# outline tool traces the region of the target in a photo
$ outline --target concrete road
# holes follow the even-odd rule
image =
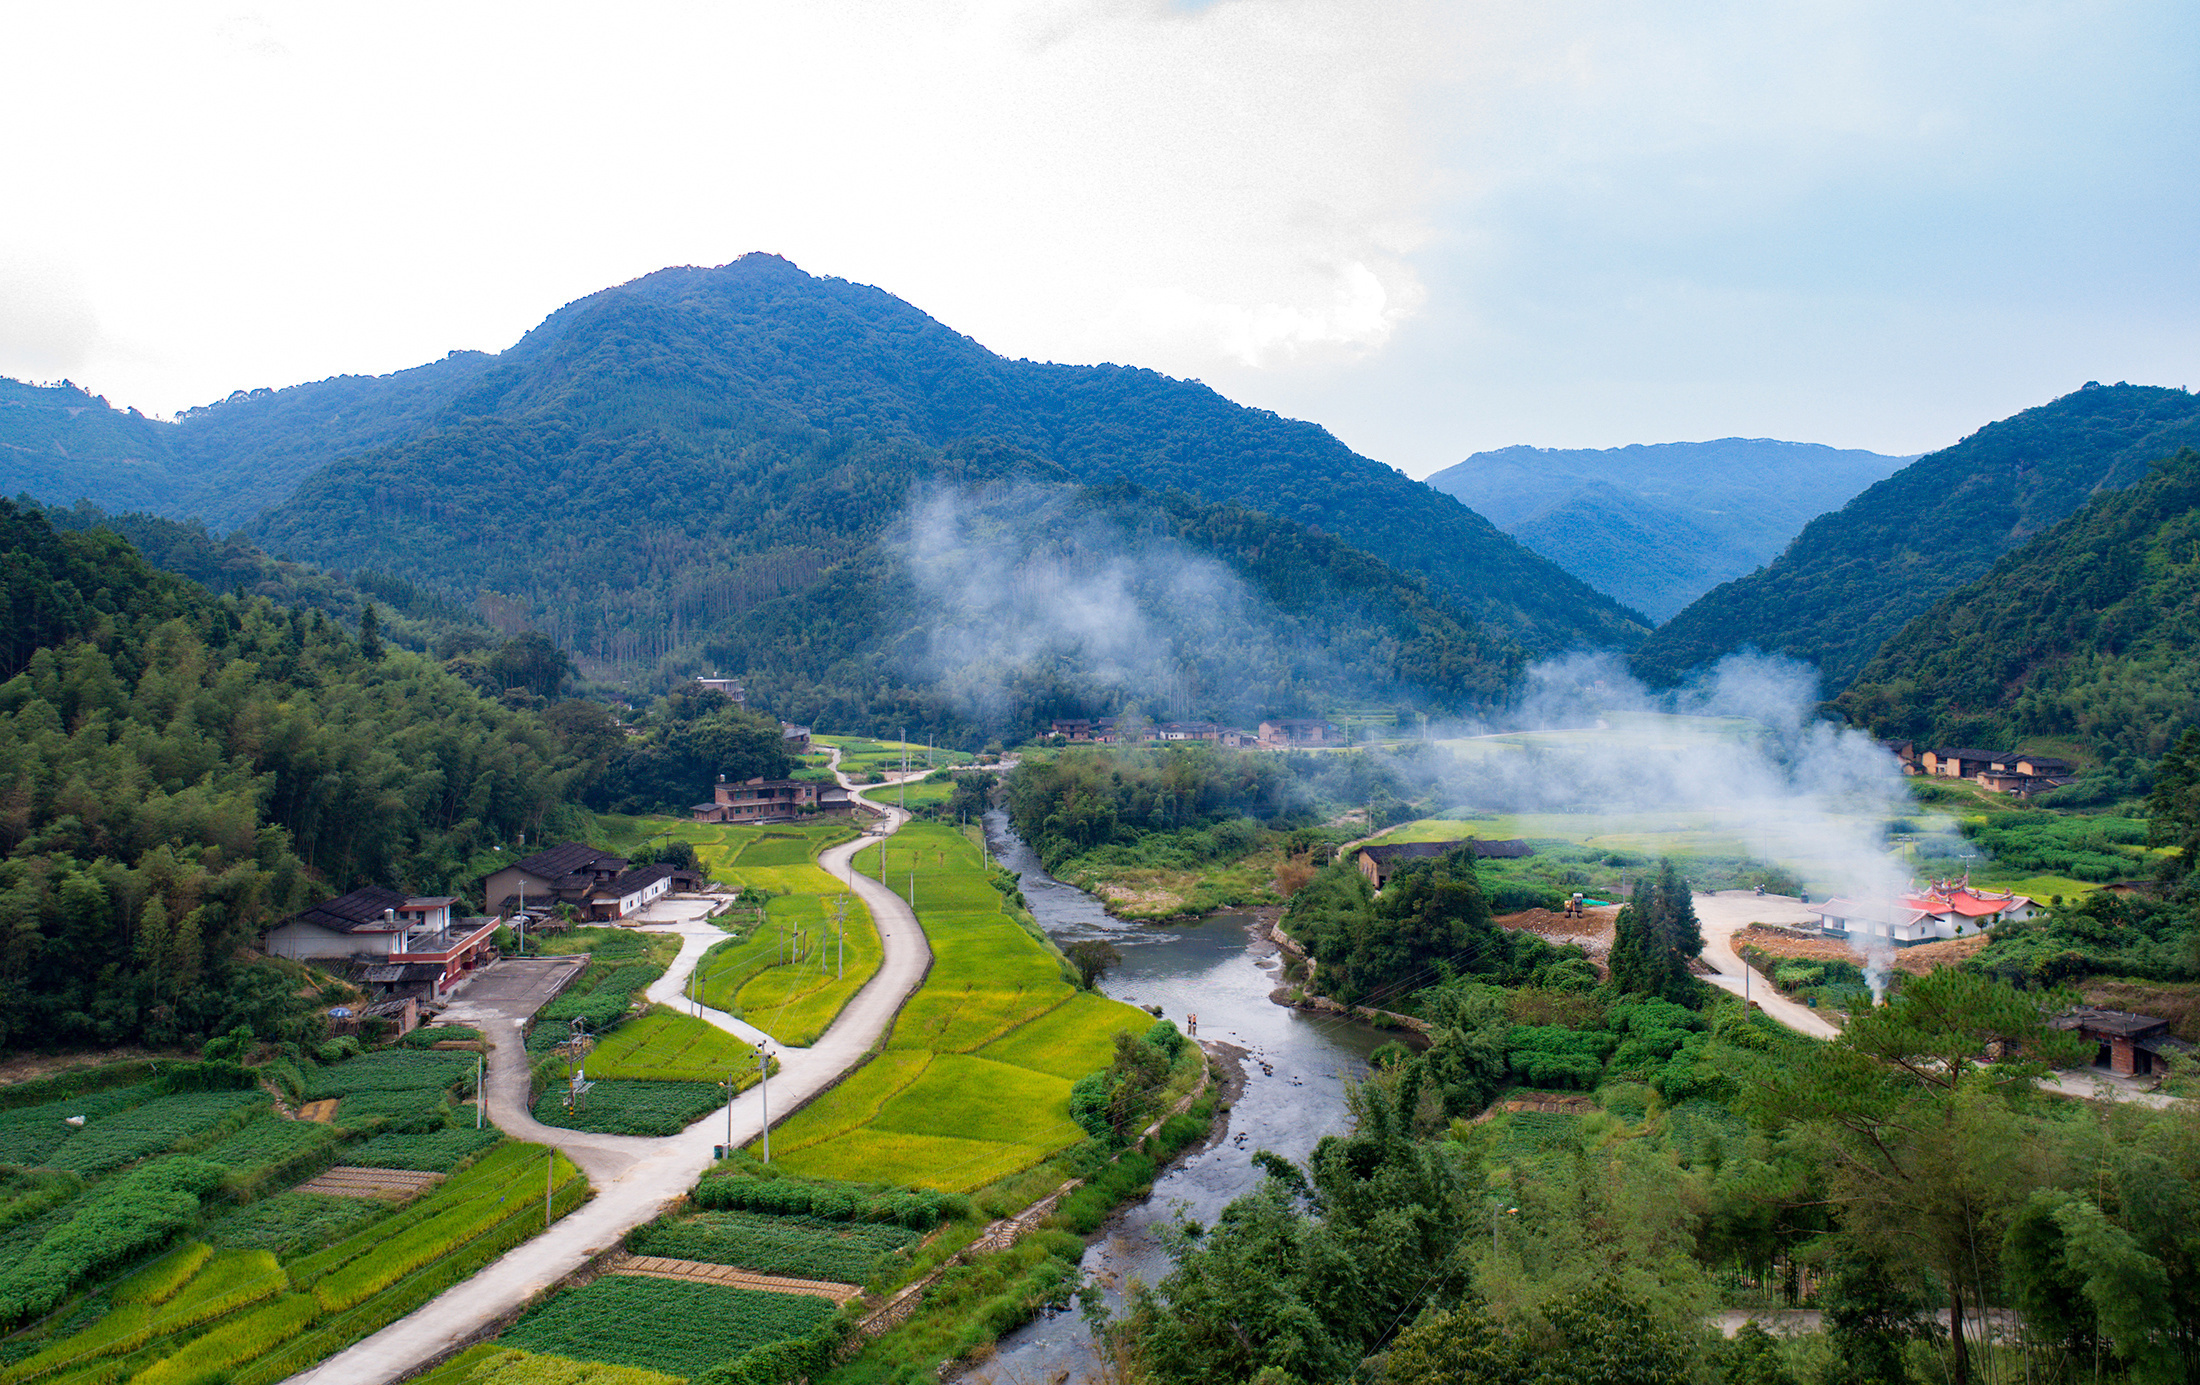
[[[1839,1029],[1810,1008],[1784,997],[1762,973],[1746,966],[1732,949],[1731,934],[1753,922],[1791,926],[1816,926],[1818,918],[1792,897],[1770,895],[1756,896],[1753,891],[1737,890],[1691,895],[1705,944],[1701,956],[1719,973],[1704,979],[1736,995],[1745,994],[1768,1014],[1798,1032],[1821,1039],[1837,1037]]]
[[[768,1046],[781,1061],[780,1073],[675,1136],[655,1140],[542,1127],[527,1110],[528,1066],[518,1027],[509,1018],[491,1036],[488,1115],[500,1128],[520,1139],[557,1146],[588,1172],[597,1195],[582,1208],[424,1306],[295,1379],[318,1385],[388,1385],[462,1344],[619,1241],[626,1231],[657,1216],[667,1202],[685,1193],[712,1163],[714,1143],[745,1143],[764,1130],[766,1097],[775,1121],[834,1082],[874,1047],[929,968],[931,956],[923,931],[907,905],[879,883],[850,870],[849,859],[870,840],[898,829],[907,818],[890,809],[868,835],[821,854],[823,868],[845,880],[871,911],[882,937],[882,965],[815,1045],[805,1050]],[[666,925],[684,935],[681,957],[688,969],[720,934],[689,921]],[[677,1005],[684,974],[669,972],[648,995]],[[756,1032],[712,1010],[705,1017],[734,1033]]]

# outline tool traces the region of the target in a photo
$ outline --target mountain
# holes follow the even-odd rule
[[[249,498],[274,504],[253,531],[272,552],[344,567],[362,561],[406,576],[394,529],[431,544],[511,542],[511,532],[477,526],[513,486],[539,510],[627,530],[607,572],[574,572],[580,604],[557,610],[527,594],[578,551],[571,533],[534,549],[529,581],[492,585],[495,607],[563,625],[586,654],[628,665],[690,642],[694,603],[744,603],[803,584],[885,522],[910,477],[961,473],[953,454],[1003,447],[1053,479],[1176,490],[1318,529],[1430,583],[1491,633],[1539,651],[1636,645],[1647,622],[1506,536],[1468,508],[1346,448],[1322,428],[1233,404],[1202,385],[1123,366],[1073,367],[1003,359],[881,290],[810,276],[775,256],[751,255],[715,269],[668,269],[566,305],[501,356],[458,356],[396,376],[331,380],[293,390],[239,394],[168,425],[170,495],[141,507],[225,523]],[[0,471],[0,483],[66,505],[120,467],[105,460],[80,471]],[[737,544],[693,542],[687,519],[749,505]],[[471,600],[481,583],[462,574],[443,589]]]
[[[219,403],[188,411],[173,423],[118,409],[71,382],[43,387],[0,378],[0,493],[23,494],[53,506],[89,499],[108,511],[197,520],[222,533],[243,525],[313,471],[342,455],[380,445],[423,429],[465,382],[495,358],[480,353],[453,353],[443,361],[382,377],[345,376],[284,390],[239,391]]]
[[[2159,758],[2200,715],[2200,558],[2200,454],[2186,447],[2127,489],[2099,495],[2081,510],[1998,560],[1986,574],[1944,598],[1888,640],[1838,702],[1845,713],[1880,734],[1953,745],[2007,747],[2042,736],[2082,746],[2100,758]]]
[[[1657,620],[1668,619],[1699,595],[1772,559],[1813,517],[1833,509],[1912,459],[1769,439],[1727,438],[1706,442],[1639,445],[1609,449],[1553,449],[1519,446],[1478,453],[1427,478],[1427,484],[1458,499],[1566,570]]]
[[[1663,686],[1746,646],[1792,656],[1817,666],[1829,694],[1853,681],[1885,640],[1949,593],[1986,573],[1999,557],[2075,512],[2097,493],[2129,486],[2144,476],[2150,463],[2200,440],[2200,399],[2181,389],[2093,385],[1993,424],[1875,484],[1840,509],[1812,521],[1771,565],[1707,593],[1655,633],[1632,657],[1637,675]]]

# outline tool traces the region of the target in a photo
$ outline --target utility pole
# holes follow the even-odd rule
[[[770,1126],[768,1096],[768,1065],[769,1057],[765,1049],[760,1046],[757,1050],[760,1068],[760,1097],[763,1115],[762,1135],[763,1145],[763,1161],[767,1166],[770,1162],[770,1149],[769,1138]]]
[[[485,1104],[485,1092],[483,1088],[484,1069],[485,1059],[484,1055],[477,1054],[477,1070],[475,1100],[477,1111],[477,1131],[483,1127],[483,1108]]]
[[[838,908],[839,940],[839,961],[837,979],[844,980],[845,974],[845,923],[848,901],[848,896],[844,892],[840,898]]]
[[[549,1152],[549,1159],[546,1165],[545,1204],[545,1231],[550,1228],[552,1220],[552,1203],[554,1188],[554,1169],[557,1152],[553,1147]]]
[[[902,754],[902,761],[900,778],[897,782],[898,800],[898,808],[905,812],[906,806],[906,782],[908,774],[908,744],[906,738],[906,727],[901,728]]]

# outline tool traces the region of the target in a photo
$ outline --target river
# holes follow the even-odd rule
[[[1083,1269],[1109,1286],[1112,1301],[1133,1277],[1152,1284],[1168,1272],[1169,1260],[1155,1232],[1182,1217],[1212,1227],[1224,1206],[1259,1184],[1250,1156],[1261,1148],[1301,1161],[1323,1135],[1346,1129],[1345,1080],[1365,1074],[1370,1053],[1396,1035],[1275,1005],[1267,998],[1280,980],[1274,945],[1254,936],[1252,916],[1226,913],[1184,923],[1149,925],[1115,920],[1089,895],[1051,877],[997,809],[984,819],[988,841],[1003,864],[1021,875],[1021,890],[1041,924],[1060,944],[1102,938],[1119,948],[1124,961],[1100,983],[1106,994],[1142,1006],[1157,1006],[1182,1029],[1191,1013],[1198,1016],[1199,1038],[1244,1048],[1246,1086],[1218,1143],[1189,1155],[1162,1174],[1148,1200],[1119,1212],[1085,1253]],[[1029,1324],[1001,1339],[995,1360],[970,1378],[1028,1385],[1082,1377],[1094,1364],[1084,1323],[1073,1309]]]

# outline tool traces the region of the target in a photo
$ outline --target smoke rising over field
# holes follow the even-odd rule
[[[1733,837],[1753,857],[1796,864],[1841,896],[1862,902],[1893,901],[1908,884],[1908,874],[1889,855],[1885,823],[1912,812],[1897,763],[1866,734],[1817,717],[1817,677],[1799,662],[1753,655],[1730,656],[1691,689],[1660,696],[1635,681],[1613,655],[1581,655],[1532,667],[1521,699],[1499,725],[1461,726],[1449,734],[1473,737],[1512,731],[1604,730],[1571,743],[1563,736],[1544,738],[1514,750],[1460,756],[1447,787],[1466,805],[1504,812],[1588,812],[1626,818],[1705,814],[1715,834]],[[1882,942],[1859,955],[1876,991],[1882,985],[1892,950]]]

